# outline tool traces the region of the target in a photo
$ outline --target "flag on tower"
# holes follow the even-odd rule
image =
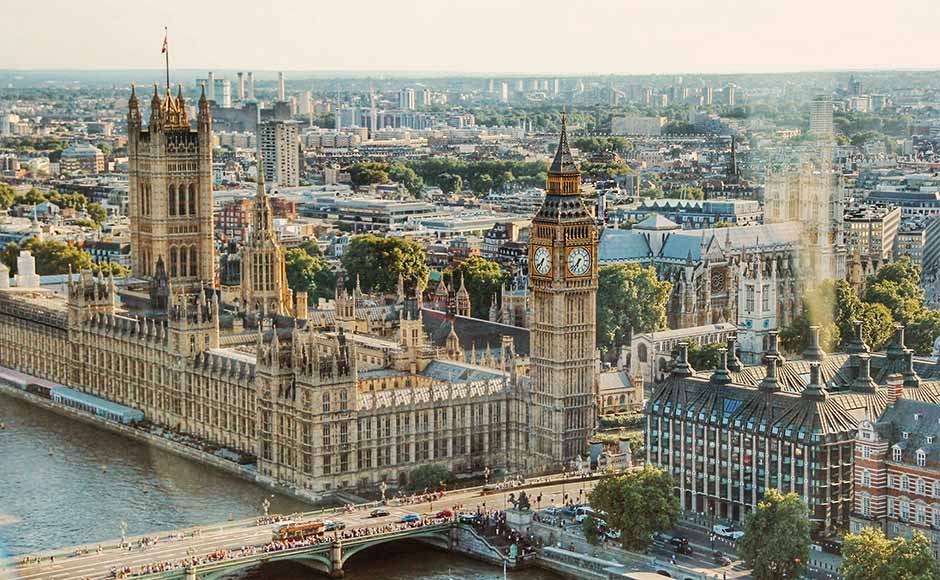
[[[166,53],[167,53],[168,49],[168,35],[167,37],[168,32],[166,28],[165,29],[165,34],[162,47],[161,54]]]

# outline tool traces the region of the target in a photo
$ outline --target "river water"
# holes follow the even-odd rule
[[[0,556],[24,554],[47,549],[120,538],[122,521],[126,523],[128,536],[260,515],[265,497],[269,497],[272,512],[288,513],[311,507],[291,498],[271,494],[259,486],[96,427],[55,414],[0,393],[0,421],[6,428],[0,431]],[[345,578],[355,580],[449,580],[501,579],[503,573],[493,567],[410,543],[375,547],[350,560]],[[318,577],[315,573],[295,564],[281,563],[242,573],[243,580],[298,580]],[[524,580],[555,578],[538,570],[510,574],[511,579]]]

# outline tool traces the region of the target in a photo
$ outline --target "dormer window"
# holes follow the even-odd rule
[[[936,437],[932,435],[928,435],[926,439],[927,444],[931,444],[934,443],[935,438]]]
[[[908,440],[910,435],[908,431],[907,433],[906,431],[902,433],[902,437],[904,440]]]
[[[915,413],[913,416],[913,417],[915,421],[919,421],[921,417],[922,416],[918,413]]]
[[[916,462],[918,466],[923,467],[926,465],[926,453],[922,450],[918,449],[916,453]]]
[[[892,453],[893,461],[897,462],[901,462],[902,450],[898,447],[894,447],[892,451]]]

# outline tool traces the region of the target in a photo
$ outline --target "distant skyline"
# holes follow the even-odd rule
[[[200,70],[387,71],[415,73],[579,75],[598,74],[695,74],[878,69],[928,69],[937,67],[934,24],[940,16],[940,3],[922,0],[893,3],[835,0],[675,0],[671,1],[481,0],[472,3],[447,0],[417,0],[337,2],[230,0],[224,3],[171,0],[129,2],[113,0],[20,2],[0,20],[0,69],[145,69],[162,67],[163,25],[168,26],[171,68]]]

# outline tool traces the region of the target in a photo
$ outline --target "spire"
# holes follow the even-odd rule
[[[728,365],[728,352],[726,348],[723,347],[719,349],[719,354],[720,358],[719,367],[715,370],[710,379],[711,383],[715,385],[726,385],[732,382],[729,372]]]
[[[561,130],[559,143],[554,157],[549,170],[549,174],[560,174],[577,173],[578,169],[575,164],[569,148],[567,133],[567,114],[564,110],[561,114]]]
[[[766,374],[759,387],[762,392],[775,392],[780,390],[780,388],[777,377],[777,366],[779,361],[776,356],[766,356]]]
[[[810,362],[810,382],[804,389],[801,394],[802,398],[813,400],[825,400],[828,395],[821,383],[820,370],[820,366],[818,362]]]
[[[674,377],[688,377],[695,373],[689,362],[688,357],[689,343],[684,341],[679,343],[679,348],[678,355],[672,370],[671,375]]]

